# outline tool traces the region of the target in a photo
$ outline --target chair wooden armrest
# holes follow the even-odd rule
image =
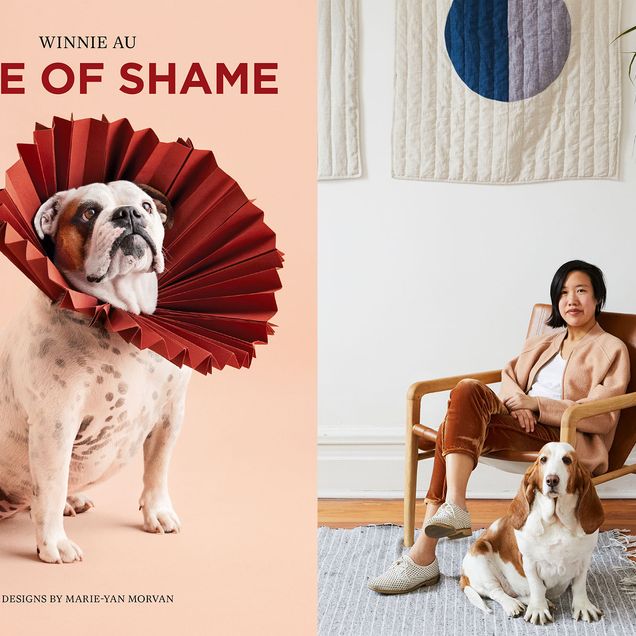
[[[561,422],[561,431],[560,440],[574,445],[577,423],[582,419],[614,411],[636,406],[636,392],[592,401],[580,404],[575,404],[567,408],[562,417]]]
[[[467,379],[479,380],[485,384],[491,384],[501,381],[501,369],[496,370],[467,374],[417,382],[412,384],[407,391],[407,400],[416,400],[427,394],[445,391],[453,389],[460,380]]]
[[[622,395],[593,401],[582,404],[575,404],[567,408],[562,417],[561,426],[560,440],[574,445],[577,422],[584,418],[636,406],[636,391]],[[626,465],[593,478],[593,483],[597,485],[628,474],[636,473],[636,465]]]

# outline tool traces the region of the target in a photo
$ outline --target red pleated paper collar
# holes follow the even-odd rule
[[[282,265],[282,254],[276,249],[274,232],[263,222],[263,213],[244,194],[237,183],[219,168],[211,151],[195,149],[190,141],[161,142],[151,129],[134,130],[126,118],[113,122],[91,119],[69,120],[54,118],[51,127],[36,125],[33,144],[18,144],[20,160],[5,172],[5,189],[0,191],[0,249],[42,292],[65,308],[87,315],[140,349],[148,348],[179,366],[186,365],[204,374],[224,366],[249,367],[257,344],[265,343],[274,330],[268,322],[277,311],[274,294],[281,286],[277,271]],[[45,254],[31,222],[40,205],[56,192],[92,183],[124,180],[147,184],[165,193],[175,209],[174,224],[165,236],[166,270],[159,278],[158,308],[153,315],[134,315],[72,288]]]

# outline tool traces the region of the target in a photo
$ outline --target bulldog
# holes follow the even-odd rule
[[[94,505],[82,491],[119,471],[143,446],[144,463],[143,486],[140,501],[144,530],[153,533],[179,532],[180,524],[168,491],[168,466],[183,419],[186,390],[191,371],[177,366],[148,350],[140,350],[99,326],[90,326],[90,318],[61,308],[39,292],[14,320],[0,341],[0,519],[30,507],[40,560],[51,563],[82,561],[82,549],[66,535],[62,517],[83,512]],[[163,244],[164,230],[172,222],[172,209],[166,197],[155,189],[125,181],[95,183],[55,194],[42,205],[34,217],[34,227],[51,259],[74,288],[132,313],[153,313],[157,307],[157,275],[164,270]]]

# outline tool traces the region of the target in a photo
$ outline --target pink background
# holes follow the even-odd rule
[[[65,522],[68,533],[85,551],[84,563],[52,567],[36,560],[33,528],[26,514],[0,524],[0,594],[174,594],[174,605],[0,604],[2,631],[11,634],[58,633],[91,635],[121,633],[309,634],[315,632],[315,256],[315,3],[286,0],[144,2],[114,0],[104,5],[72,0],[51,4],[12,0],[4,2],[0,61],[26,61],[26,96],[0,96],[3,124],[0,128],[0,167],[7,168],[17,159],[16,142],[30,142],[34,121],[50,124],[53,115],[128,117],[135,128],[152,127],[162,140],[191,137],[196,147],[213,149],[220,165],[265,212],[267,223],[275,230],[287,263],[281,273],[284,289],[278,295],[277,332],[268,345],[259,347],[251,370],[228,369],[205,377],[194,374],[190,387],[186,419],[171,468],[171,495],[184,526],[181,535],[154,536],[142,532],[137,502],[141,489],[141,458],[110,481],[90,491],[97,508]],[[128,96],[119,92],[118,68],[126,61],[175,63],[182,79],[190,63],[198,61],[213,78],[214,62],[225,62],[230,68],[242,61],[278,62],[278,95],[205,94]],[[79,96],[77,87],[64,96],[49,95],[40,87],[40,70],[52,61],[105,63],[103,83],[89,85],[89,95]],[[38,34],[105,34],[111,42],[116,35],[138,35],[135,50],[63,51],[40,49]],[[27,302],[32,285],[2,257],[0,261],[1,329],[19,303]]]

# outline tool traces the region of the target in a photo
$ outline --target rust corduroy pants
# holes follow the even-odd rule
[[[488,386],[476,380],[461,380],[451,392],[445,419],[438,430],[432,475],[426,499],[427,503],[439,504],[445,501],[447,488],[446,477],[446,456],[450,453],[463,453],[472,457],[476,468],[480,454],[509,449],[522,450],[539,450],[546,443],[559,440],[560,428],[537,423],[533,432],[526,432],[508,412],[505,406]]]

